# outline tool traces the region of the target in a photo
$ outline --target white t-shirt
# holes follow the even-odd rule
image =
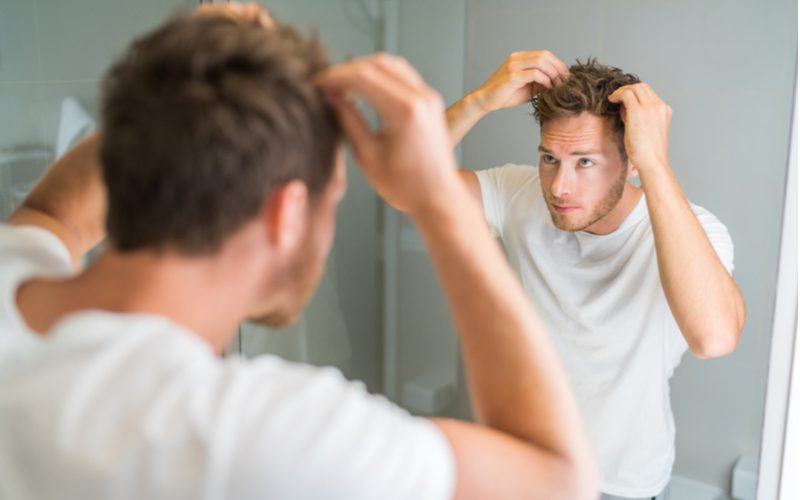
[[[480,185],[485,215],[495,235],[501,237],[510,262],[547,326],[571,378],[599,467],[601,490],[605,493],[628,497],[646,497],[657,495],[669,481],[675,454],[674,443],[675,426],[670,404],[668,380],[688,347],[672,315],[660,284],[653,235],[644,196],[618,229],[607,235],[561,231],[554,226],[542,194],[537,167],[509,165],[476,172]],[[704,208],[691,206],[726,269],[733,270],[733,244],[725,226]]]
[[[82,499],[323,499],[451,499],[455,480],[454,460],[447,440],[431,421],[413,417],[381,397],[366,394],[363,384],[346,382],[337,370],[290,363],[270,355],[247,361],[240,358],[219,359],[198,336],[163,317],[90,311],[68,315],[45,336],[34,335],[20,319],[14,299],[19,283],[33,276],[65,276],[71,273],[68,253],[56,236],[37,228],[0,225],[0,498],[20,500],[35,498]]]

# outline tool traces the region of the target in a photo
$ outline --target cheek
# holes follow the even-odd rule
[[[606,168],[600,167],[593,169],[587,169],[584,173],[584,181],[583,185],[585,193],[591,193],[594,198],[601,198],[615,185],[619,178],[620,173],[618,169]]]
[[[550,188],[552,184],[555,177],[555,173],[554,169],[539,167],[539,176],[540,184],[541,188],[544,193],[550,193]]]

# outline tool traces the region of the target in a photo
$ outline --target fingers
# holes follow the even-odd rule
[[[630,95],[634,96],[637,102],[642,105],[655,104],[661,104],[663,102],[651,87],[645,83],[639,83],[621,87],[609,96],[609,101],[617,103],[624,101],[623,96],[626,95]]]
[[[428,88],[424,81],[417,71],[403,58],[389,55],[390,54],[379,54],[374,59],[375,65],[389,77],[397,79],[398,82],[418,91],[424,91]]]
[[[538,83],[543,87],[549,89],[553,87],[553,82],[549,75],[537,68],[537,69],[524,70],[520,72],[520,76],[523,78],[526,83]]]
[[[341,95],[330,95],[329,99],[334,107],[345,135],[350,145],[357,160],[361,163],[363,158],[369,154],[369,150],[373,147],[376,140],[375,136],[370,130],[368,125],[361,114],[356,108],[352,101]]]
[[[406,62],[401,62],[396,57],[383,54],[352,61],[331,68],[318,77],[316,82],[326,92],[344,95],[355,93],[364,98],[379,114],[385,126],[390,127],[414,112],[413,107],[421,100],[427,102],[438,95],[422,83],[421,77]]]
[[[548,51],[525,51],[512,53],[509,57],[508,62],[511,70],[526,70],[535,68],[540,70],[550,78],[551,82],[551,86],[556,84],[563,83],[569,76],[569,69],[563,62],[554,55]]]
[[[627,111],[636,108],[640,106],[639,98],[632,85],[625,86],[618,89],[614,92],[608,98],[610,102],[622,105],[621,116],[623,121],[627,121]]]
[[[257,23],[266,28],[270,28],[274,27],[274,22],[267,11],[262,7],[255,3],[240,4],[234,3],[226,4],[201,4],[195,11],[195,16],[222,16],[227,17],[235,21],[245,23]]]

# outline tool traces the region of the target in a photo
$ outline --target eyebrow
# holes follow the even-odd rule
[[[586,150],[584,151],[574,151],[570,152],[570,156],[582,156],[597,155],[602,153],[598,150]],[[552,151],[540,145],[537,149],[541,152],[552,154]]]

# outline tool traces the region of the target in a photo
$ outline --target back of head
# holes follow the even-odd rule
[[[579,61],[570,67],[570,75],[566,82],[541,92],[533,99],[534,115],[540,126],[554,118],[576,116],[584,112],[589,112],[595,115],[609,120],[623,160],[627,159],[624,147],[624,125],[620,113],[620,105],[610,102],[607,98],[615,91],[623,86],[639,83],[640,79],[635,75],[624,72],[618,68],[599,64],[595,58],[590,58],[584,64]]]
[[[121,252],[140,250],[171,250],[190,255],[210,254],[220,249],[225,239],[258,214],[273,189],[290,180],[300,180],[307,184],[312,199],[328,184],[341,134],[333,112],[313,84],[313,78],[328,65],[323,47],[315,38],[305,39],[289,27],[276,23],[273,28],[220,16],[189,17],[182,14],[136,41],[106,75],[103,88],[101,161],[109,200],[107,226],[110,242]]]

